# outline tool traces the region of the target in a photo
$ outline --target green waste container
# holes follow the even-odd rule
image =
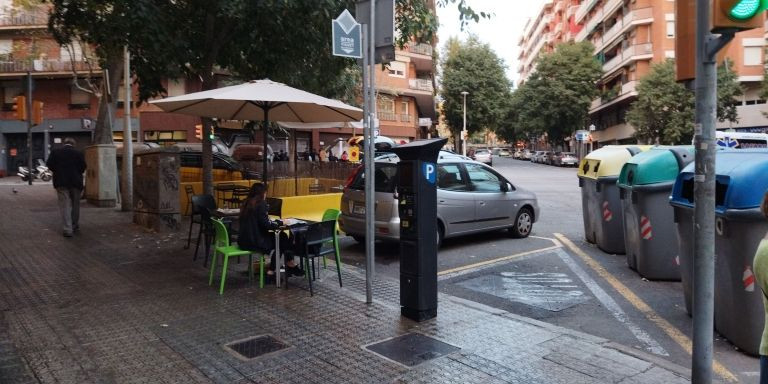
[[[623,165],[634,155],[650,148],[650,146],[609,145],[591,152],[581,161],[578,172],[579,184],[581,188],[585,239],[596,244],[599,248],[608,253],[621,254],[625,253],[623,235],[623,218],[619,196],[619,190],[616,184],[618,177]]]
[[[624,240],[628,266],[646,279],[680,281],[680,268],[676,258],[678,253],[678,241],[673,220],[675,211],[669,204],[669,199],[675,179],[680,171],[694,159],[694,146],[680,146],[678,147],[656,147],[648,151],[640,153],[630,159],[623,167],[617,184],[620,189],[620,198],[623,212]]]

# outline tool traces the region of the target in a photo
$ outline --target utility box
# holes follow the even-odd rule
[[[416,321],[422,321],[437,317],[437,196],[436,191],[437,159],[440,150],[448,140],[444,138],[412,142],[392,149],[400,159],[398,166],[398,209],[400,220],[400,293],[401,315]]]
[[[134,223],[159,232],[178,230],[181,221],[179,200],[180,160],[178,150],[159,149],[138,153],[134,157],[133,206],[134,210],[133,219]]]
[[[620,189],[620,197],[623,209],[625,250],[629,267],[647,279],[680,281],[680,267],[677,261],[678,249],[678,241],[673,223],[674,211],[669,204],[669,198],[675,180],[680,171],[694,160],[694,146],[680,146],[678,147],[657,147],[633,156],[623,167],[617,184]]]
[[[623,218],[618,188],[616,184],[623,165],[634,155],[650,148],[650,146],[641,146],[609,145],[596,150],[588,154],[580,163],[578,172],[579,184],[581,188],[585,237],[588,242],[594,243],[605,252],[617,254],[625,254],[623,235]]]
[[[112,144],[96,144],[85,148],[84,155],[87,166],[85,180],[85,197],[90,204],[100,207],[112,207],[116,206],[117,192],[117,180],[116,147]]]

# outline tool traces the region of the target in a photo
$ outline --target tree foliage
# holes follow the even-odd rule
[[[566,43],[557,46],[554,52],[542,55],[537,62],[535,71],[528,80],[515,91],[510,103],[503,130],[499,133],[508,141],[531,134],[547,134],[550,142],[559,142],[579,129],[583,129],[591,102],[597,95],[595,84],[603,72],[599,63],[593,56],[594,48],[590,42]]]
[[[454,37],[447,41],[445,47],[445,58],[441,64],[442,74],[442,81],[441,96],[444,101],[443,108],[447,124],[455,137],[463,128],[463,91],[470,92],[466,97],[467,130],[471,134],[486,129],[494,131],[498,128],[505,115],[510,92],[510,84],[505,74],[503,60],[498,57],[488,44],[480,42],[476,36],[471,36],[465,41],[460,41]]]
[[[695,109],[695,94],[675,81],[674,62],[671,58],[666,61],[653,65],[650,73],[640,80],[637,87],[638,98],[632,105],[626,116],[627,121],[635,127],[635,137],[639,140],[647,143],[673,145],[690,143],[693,136],[693,128]],[[719,121],[731,121],[736,122],[738,118],[736,107],[737,103],[737,97],[743,93],[736,75],[731,68],[732,63],[728,59],[718,69],[718,88],[717,117]]]

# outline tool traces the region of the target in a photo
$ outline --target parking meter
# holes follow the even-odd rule
[[[440,150],[448,140],[444,138],[411,142],[392,149],[400,159],[398,166],[397,190],[398,196],[398,209],[400,220],[400,293],[401,315],[416,321],[421,321],[433,318],[437,315],[437,203],[436,191],[437,169],[437,158]]]

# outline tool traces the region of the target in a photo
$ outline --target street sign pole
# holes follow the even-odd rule
[[[694,266],[693,320],[692,382],[696,384],[712,383],[714,309],[715,187],[715,127],[717,95],[716,53],[734,37],[734,31],[726,31],[719,36],[713,35],[710,31],[711,0],[696,0],[696,94],[694,135],[695,155],[694,198]]]
[[[374,181],[374,137],[373,133],[375,120],[376,103],[375,80],[375,38],[375,20],[376,0],[371,0],[369,25],[368,26],[368,65],[370,66],[368,71],[369,81],[368,91],[369,91],[368,123],[366,127],[364,142],[365,142],[365,155],[364,159],[365,175],[366,236],[366,303],[372,303],[372,281],[374,273],[375,245],[375,233],[374,222],[375,218],[374,189],[375,188]]]

